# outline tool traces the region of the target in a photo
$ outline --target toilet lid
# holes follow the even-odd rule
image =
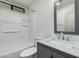
[[[20,55],[22,57],[27,57],[32,55],[36,53],[37,52],[37,48],[33,47],[31,48],[29,48],[23,51]]]

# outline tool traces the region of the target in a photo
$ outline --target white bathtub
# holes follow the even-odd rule
[[[3,58],[7,58],[5,57],[12,58],[19,58],[19,53],[25,49],[26,49],[33,46],[33,44],[26,42],[27,43],[23,43],[12,45],[5,47],[0,48],[0,57]]]

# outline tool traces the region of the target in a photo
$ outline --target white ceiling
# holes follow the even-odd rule
[[[16,0],[17,2],[25,5],[30,5],[36,1],[34,0]]]
[[[1,1],[7,2],[11,2],[11,3],[20,5],[25,7],[30,6],[38,0],[0,0]]]
[[[63,0],[59,3],[61,4],[57,7],[60,8],[61,8],[69,5],[73,3],[74,4],[75,4],[75,0]]]

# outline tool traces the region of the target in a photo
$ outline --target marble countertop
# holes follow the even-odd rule
[[[38,40],[38,42],[48,46],[52,48],[55,48],[59,50],[67,53],[74,56],[79,57],[79,42],[69,41],[59,40],[55,40],[51,39],[53,40],[49,39],[41,39],[43,40]]]

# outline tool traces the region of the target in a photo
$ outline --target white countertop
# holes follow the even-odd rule
[[[69,42],[61,40],[54,40],[46,39],[42,39],[44,40],[39,40],[38,42],[48,46],[52,48],[54,48],[67,53],[74,56],[79,57],[79,42],[75,42],[69,41]]]

